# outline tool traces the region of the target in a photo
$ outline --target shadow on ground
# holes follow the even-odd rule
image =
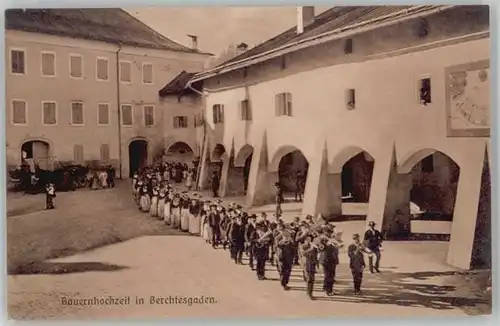
[[[70,263],[48,262],[42,262],[40,263],[33,263],[29,264],[19,267],[16,274],[19,275],[48,274],[64,274],[79,273],[96,271],[100,272],[109,271],[118,271],[123,270],[129,267],[97,262],[78,262]]]

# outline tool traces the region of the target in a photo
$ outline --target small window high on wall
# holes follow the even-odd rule
[[[356,98],[355,89],[348,89],[346,92],[346,106],[348,110],[352,110],[356,108]]]
[[[217,105],[213,105],[213,120],[214,124],[224,123],[224,105],[220,104],[215,104]]]
[[[251,121],[252,119],[252,114],[251,110],[250,101],[247,99],[240,102],[240,106],[241,120],[246,121]]]
[[[278,116],[292,116],[292,97],[291,93],[281,93],[276,95],[275,102],[275,115]]]
[[[431,93],[431,79],[427,77],[425,78],[420,79],[419,86],[419,94],[420,104],[425,105],[429,104],[432,102]]]

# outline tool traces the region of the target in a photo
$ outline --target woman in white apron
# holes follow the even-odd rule
[[[185,232],[189,232],[189,208],[190,200],[187,194],[182,195],[181,204],[181,230]]]
[[[136,171],[133,175],[132,184],[132,192],[135,196],[136,191],[136,187],[138,180],[138,175]]]
[[[157,207],[158,207],[157,217],[160,219],[164,219],[164,215],[166,200],[166,189],[163,187],[161,187],[159,191],[159,196],[158,203]]]
[[[174,196],[171,190],[169,190],[167,194],[167,197],[165,202],[164,215],[164,221],[166,225],[171,225],[172,223],[172,219],[171,206]]]
[[[189,170],[189,172],[187,174],[185,182],[185,185],[188,190],[191,190],[192,186],[192,184],[193,174],[191,170]]]
[[[171,211],[172,227],[175,228],[179,228],[180,226],[180,199],[178,194],[175,194],[171,206]]]
[[[205,202],[202,209],[201,216],[201,226],[202,236],[203,240],[208,243],[211,239],[210,234],[210,229],[208,221],[208,212],[210,211],[210,207],[209,202]]]
[[[158,214],[158,201],[159,189],[155,186],[154,188],[153,186],[152,192],[151,203],[149,213],[151,217],[156,217]]]
[[[101,171],[99,175],[100,183],[102,188],[106,188],[108,187],[107,182],[107,172],[105,171]]]
[[[134,198],[136,203],[140,209],[140,205],[141,193],[143,185],[144,185],[142,180],[138,180],[135,188],[135,192],[134,194],[135,198]]]
[[[143,186],[140,191],[140,208],[142,212],[148,212],[150,208],[150,201],[148,193],[147,188],[146,186]]]

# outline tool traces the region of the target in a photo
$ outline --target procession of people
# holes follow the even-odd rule
[[[317,273],[323,272],[323,290],[329,297],[337,294],[334,289],[337,265],[339,264],[339,251],[344,245],[341,231],[336,230],[335,226],[321,217],[308,216],[304,219],[297,217],[290,223],[285,223],[281,217],[282,211],[280,207],[270,220],[264,211],[259,216],[245,212],[242,206],[234,203],[224,206],[221,199],[206,200],[200,193],[191,193],[187,190],[179,190],[178,184],[183,182],[186,189],[192,189],[194,169],[187,169],[183,176],[176,171],[179,163],[162,163],[154,166],[149,166],[134,174],[132,189],[133,195],[140,211],[160,220],[169,226],[202,238],[206,243],[216,249],[228,250],[230,258],[236,264],[243,264],[243,256],[248,256],[248,265],[256,274],[257,280],[266,280],[266,263],[275,267],[280,276],[280,283],[284,290],[290,290],[289,284],[293,266],[298,265],[302,271],[302,277],[307,286],[307,295],[314,301],[313,289]],[[354,235],[352,243],[346,247],[353,280],[354,295],[361,295],[361,288],[365,263],[365,255],[369,255],[370,273],[379,272],[381,237],[380,232],[375,229],[375,223],[370,222],[370,228],[361,239],[358,233]],[[377,256],[374,264],[372,255]]]

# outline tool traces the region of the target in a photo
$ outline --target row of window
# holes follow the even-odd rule
[[[28,117],[27,102],[23,100],[12,100],[12,123],[16,125],[28,125]],[[57,125],[58,121],[57,103],[53,101],[42,101],[42,121],[44,125]],[[71,125],[83,126],[85,124],[84,111],[84,102],[75,101],[70,104]],[[107,103],[97,103],[97,125],[110,125],[110,105]],[[129,104],[121,104],[122,125],[127,126],[132,126],[134,122],[133,119],[133,107]],[[143,121],[145,126],[154,126],[155,122],[155,107],[152,105],[143,105]],[[173,118],[173,128],[188,128],[188,116],[178,116]],[[195,126],[198,120],[195,116]]]
[[[75,144],[73,147],[73,151],[74,161],[79,164],[83,164],[84,162],[84,149],[83,145],[79,144]],[[105,161],[109,161],[110,159],[110,149],[108,144],[101,144],[100,149],[100,160]]]
[[[27,68],[26,51],[22,49],[10,49],[11,74],[22,75],[27,74]],[[55,52],[43,51],[41,53],[41,75],[47,77],[56,77],[56,56]],[[69,77],[76,79],[84,79],[84,65],[83,56],[79,54],[69,54]],[[96,57],[96,79],[102,81],[109,81],[109,59],[105,57]],[[132,83],[132,61],[120,61],[119,69],[120,71],[120,81],[126,83]],[[153,73],[153,63],[142,63],[142,84],[153,84],[154,80]]]
[[[293,116],[292,107],[292,93],[281,93],[275,95],[275,116]],[[431,103],[431,78],[421,78],[419,84],[419,101],[423,106]],[[240,102],[240,119],[244,121],[252,121],[252,112],[249,99],[247,99]],[[214,124],[224,123],[224,105],[220,104],[215,104],[212,111]],[[356,94],[355,89],[347,89],[345,97],[345,105],[348,110],[352,110],[356,108]]]

